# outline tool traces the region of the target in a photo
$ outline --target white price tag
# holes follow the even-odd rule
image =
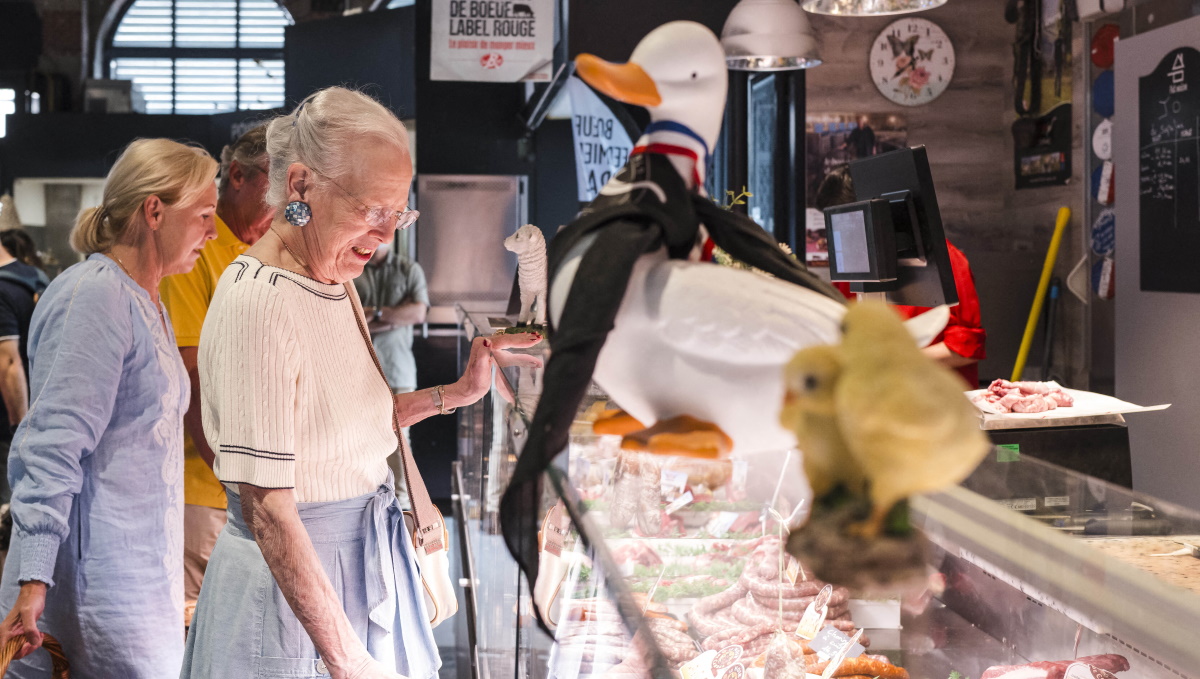
[[[1116,675],[1109,671],[1081,662],[1074,662],[1065,669],[1064,679],[1116,679]]]
[[[837,656],[838,664],[846,657],[857,657],[865,651],[864,647],[857,643],[858,639],[862,635],[862,630],[857,631],[854,637],[849,637],[835,627],[830,626],[820,631],[810,642],[810,648],[817,654],[821,661],[831,660]],[[833,667],[832,661],[829,666]]]
[[[712,666],[712,662],[718,652],[714,650],[710,650],[703,653],[680,667],[679,670],[682,679],[713,679]]]
[[[857,643],[858,639],[862,636],[863,630],[859,629],[852,637],[847,638],[846,643],[839,648],[829,659],[828,665],[822,674],[822,679],[830,679],[836,672],[846,657],[856,657],[862,654],[866,649]],[[838,633],[845,639],[845,634]]]
[[[739,518],[740,514],[736,512],[720,512],[714,518],[710,520],[706,527],[707,532],[711,535],[718,538],[725,536],[735,521]]]
[[[1044,504],[1046,507],[1069,506],[1070,504],[1070,500],[1069,496],[1049,496],[1044,498]]]
[[[794,586],[801,573],[801,568],[799,562],[793,557],[789,555],[785,571],[785,575],[790,584]]]
[[[816,643],[814,639],[820,633],[828,612],[828,603],[832,595],[832,585],[825,585],[820,592],[808,606],[796,630],[796,635],[807,640],[811,640]],[[817,650],[815,646],[812,647]]]
[[[668,495],[673,492],[678,493],[684,492],[687,486],[688,476],[686,472],[680,470],[666,469],[662,471],[660,484],[663,495]]]
[[[689,490],[672,502],[665,508],[665,514],[670,515],[688,505],[693,501],[693,495]]]
[[[734,460],[732,463],[732,474],[731,483],[736,487],[740,487],[745,485],[748,477],[748,461],[744,460]]]
[[[1024,498],[1020,499],[1004,500],[999,501],[1000,504],[1012,510],[1019,511],[1031,511],[1036,510],[1037,506],[1036,498]]]

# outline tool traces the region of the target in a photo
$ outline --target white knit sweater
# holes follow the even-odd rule
[[[343,500],[375,491],[388,477],[387,457],[396,450],[397,440],[392,430],[392,396],[389,388],[373,362],[354,317],[355,310],[344,286],[325,284],[242,255],[232,262],[220,279],[202,329],[198,358],[205,434],[216,455],[215,473],[226,484],[245,483],[264,488],[293,488],[297,502],[323,502]]]

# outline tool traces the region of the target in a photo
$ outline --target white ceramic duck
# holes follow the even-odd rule
[[[626,434],[624,448],[660,453],[711,457],[735,451],[747,453],[791,448],[795,437],[778,423],[784,392],[783,367],[796,351],[810,345],[839,342],[844,305],[826,294],[753,272],[697,261],[699,242],[689,260],[669,258],[666,247],[641,256],[634,265],[621,306],[597,360],[593,379],[636,423],[620,416],[597,423],[597,431]],[[643,152],[665,154],[691,191],[702,191],[708,153],[718,138],[725,105],[727,74],[723,50],[717,37],[702,24],[678,20],[655,29],[638,44],[627,64],[613,64],[584,53],[576,59],[578,75],[592,86],[617,100],[648,107],[652,122],[635,146]],[[552,276],[549,305],[552,323],[559,324],[582,258],[598,237],[594,233],[579,239]],[[925,314],[911,328],[923,346],[945,325],[949,312]],[[603,197],[659,188],[650,182],[628,182],[619,175],[601,190]]]

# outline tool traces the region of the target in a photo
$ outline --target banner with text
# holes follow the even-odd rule
[[[580,202],[590,202],[596,198],[599,191],[627,161],[633,145],[626,131],[610,109],[587,84],[573,75],[565,85],[572,109],[572,126],[577,174],[578,193]]]
[[[431,80],[501,82],[535,81],[548,82],[552,75],[553,60],[555,0],[526,0],[519,2],[504,0],[433,0],[431,43]]]

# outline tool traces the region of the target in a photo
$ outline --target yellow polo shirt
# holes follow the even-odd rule
[[[226,267],[239,255],[250,247],[239,240],[219,217],[215,217],[216,238],[207,242],[192,272],[165,277],[160,286],[160,297],[170,315],[178,347],[195,347],[199,345],[201,329],[219,279]],[[226,497],[223,487],[198,452],[190,436],[185,432],[184,491],[186,504],[205,506],[220,509],[226,509]]]

